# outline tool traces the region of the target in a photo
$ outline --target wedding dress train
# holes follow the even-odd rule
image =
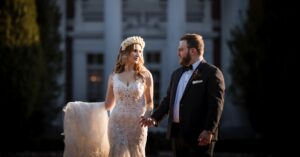
[[[138,80],[127,85],[120,80],[118,74],[116,74],[112,77],[113,81],[113,89],[116,102],[114,109],[110,112],[110,116],[109,118],[103,102],[94,103],[82,102],[69,102],[64,109],[65,114],[64,117],[64,134],[65,138],[64,140],[65,144],[64,157],[141,157],[145,157],[145,149],[147,137],[147,127],[141,127],[139,123],[140,117],[145,114],[146,110],[144,95],[144,83],[142,80]]]
[[[64,117],[64,140],[65,144],[64,153],[64,157],[107,157],[109,152],[109,144],[107,134],[108,115],[103,102],[98,103],[76,102],[69,102],[64,109],[65,114]]]

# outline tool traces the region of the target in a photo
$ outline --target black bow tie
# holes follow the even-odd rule
[[[186,71],[193,70],[193,66],[191,65],[187,66],[183,66],[183,71]]]

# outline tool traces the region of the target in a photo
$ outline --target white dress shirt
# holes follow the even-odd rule
[[[189,80],[192,75],[193,72],[197,67],[200,64],[201,60],[199,60],[192,64],[193,68],[193,70],[189,70],[184,72],[181,77],[179,81],[176,93],[175,102],[174,100],[173,117],[173,122],[178,123],[180,122],[179,115],[180,100],[181,100],[183,93]]]

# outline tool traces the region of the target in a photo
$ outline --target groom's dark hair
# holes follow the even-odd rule
[[[199,55],[203,55],[204,51],[204,42],[202,36],[198,34],[192,33],[186,33],[188,34],[184,34],[180,39],[181,40],[186,40],[187,42],[188,48],[195,48],[197,51]]]

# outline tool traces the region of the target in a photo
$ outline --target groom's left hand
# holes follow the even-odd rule
[[[203,130],[199,136],[198,139],[198,145],[203,146],[207,145],[211,143],[213,137],[213,133],[210,132],[206,130]]]

